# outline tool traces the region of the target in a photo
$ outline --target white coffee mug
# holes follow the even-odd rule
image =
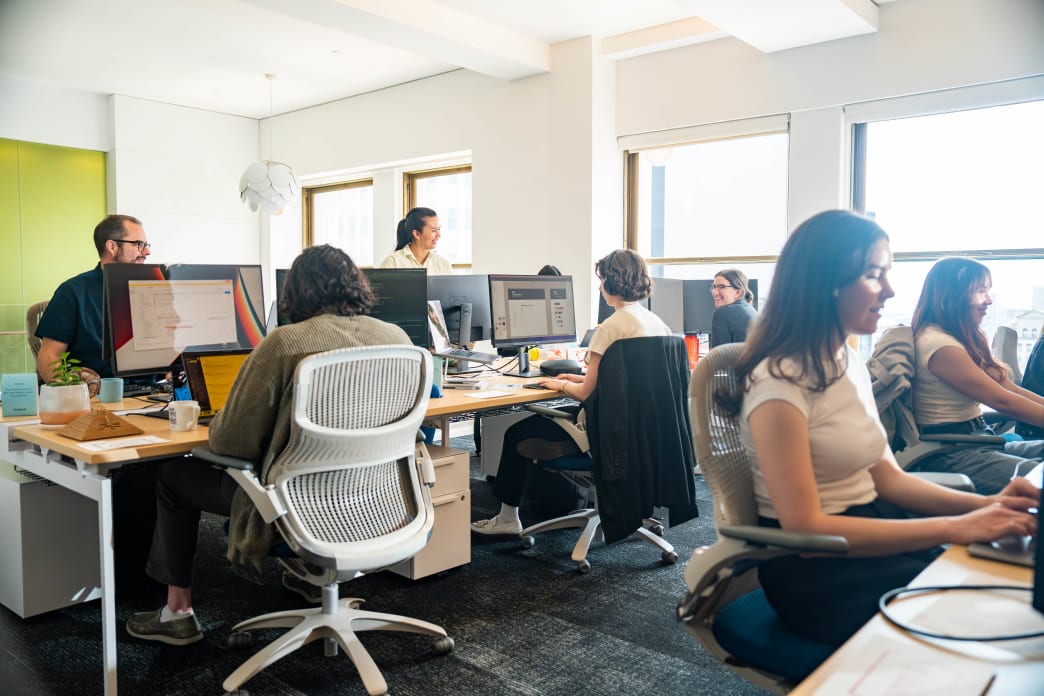
[[[189,431],[197,428],[200,409],[198,402],[193,400],[186,400],[184,401],[173,401],[169,403],[168,409],[171,431]]]

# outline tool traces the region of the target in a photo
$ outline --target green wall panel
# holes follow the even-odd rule
[[[18,142],[19,187],[24,305],[50,298],[58,284],[70,276],[87,270],[98,261],[91,236],[94,226],[106,215],[105,153],[30,143]]]
[[[21,304],[25,301],[22,296],[22,280],[19,197],[18,192],[18,142],[0,138],[0,304]]]

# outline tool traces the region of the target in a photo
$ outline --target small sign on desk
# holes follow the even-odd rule
[[[37,414],[37,375],[33,373],[19,373],[17,374],[4,374],[0,380],[0,396],[2,396],[2,416],[9,417],[33,416]]]

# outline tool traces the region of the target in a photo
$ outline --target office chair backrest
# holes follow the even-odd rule
[[[1014,328],[1006,326],[999,326],[994,336],[991,347],[994,358],[1006,365],[1010,371],[1012,380],[1016,385],[1021,384],[1023,376],[1018,361],[1018,334]]]
[[[733,369],[745,345],[736,343],[716,347],[698,362],[690,381],[689,392],[693,436],[696,450],[696,456],[705,480],[712,493],[715,506],[715,520],[717,525],[758,525],[750,462],[740,440],[738,418],[728,415],[715,402],[714,394],[719,390],[733,391],[737,385]]]
[[[34,335],[40,320],[49,302],[50,301],[40,301],[28,307],[26,315],[26,329],[27,341],[34,358],[37,357],[42,343],[41,339]]]
[[[431,357],[428,351],[412,346],[379,346],[336,350],[311,356],[299,362],[295,376],[292,432],[287,446],[262,477],[281,492],[288,514],[276,521],[293,551],[312,560],[336,559],[339,567],[377,568],[402,559],[398,543],[407,543],[419,550],[427,540],[424,528],[430,529],[432,512],[429,489],[421,484],[414,462],[416,435],[424,415],[431,387]]]

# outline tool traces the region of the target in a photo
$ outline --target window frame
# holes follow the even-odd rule
[[[416,192],[416,181],[421,179],[455,175],[465,173],[474,174],[471,163],[437,167],[428,169],[403,171],[403,203],[402,218],[413,208],[417,207]],[[470,270],[473,263],[451,263],[452,268]]]
[[[374,182],[373,178],[362,179],[336,183],[302,187],[302,248],[308,248],[315,245],[314,214],[314,196],[318,194],[369,186],[374,188]]]

